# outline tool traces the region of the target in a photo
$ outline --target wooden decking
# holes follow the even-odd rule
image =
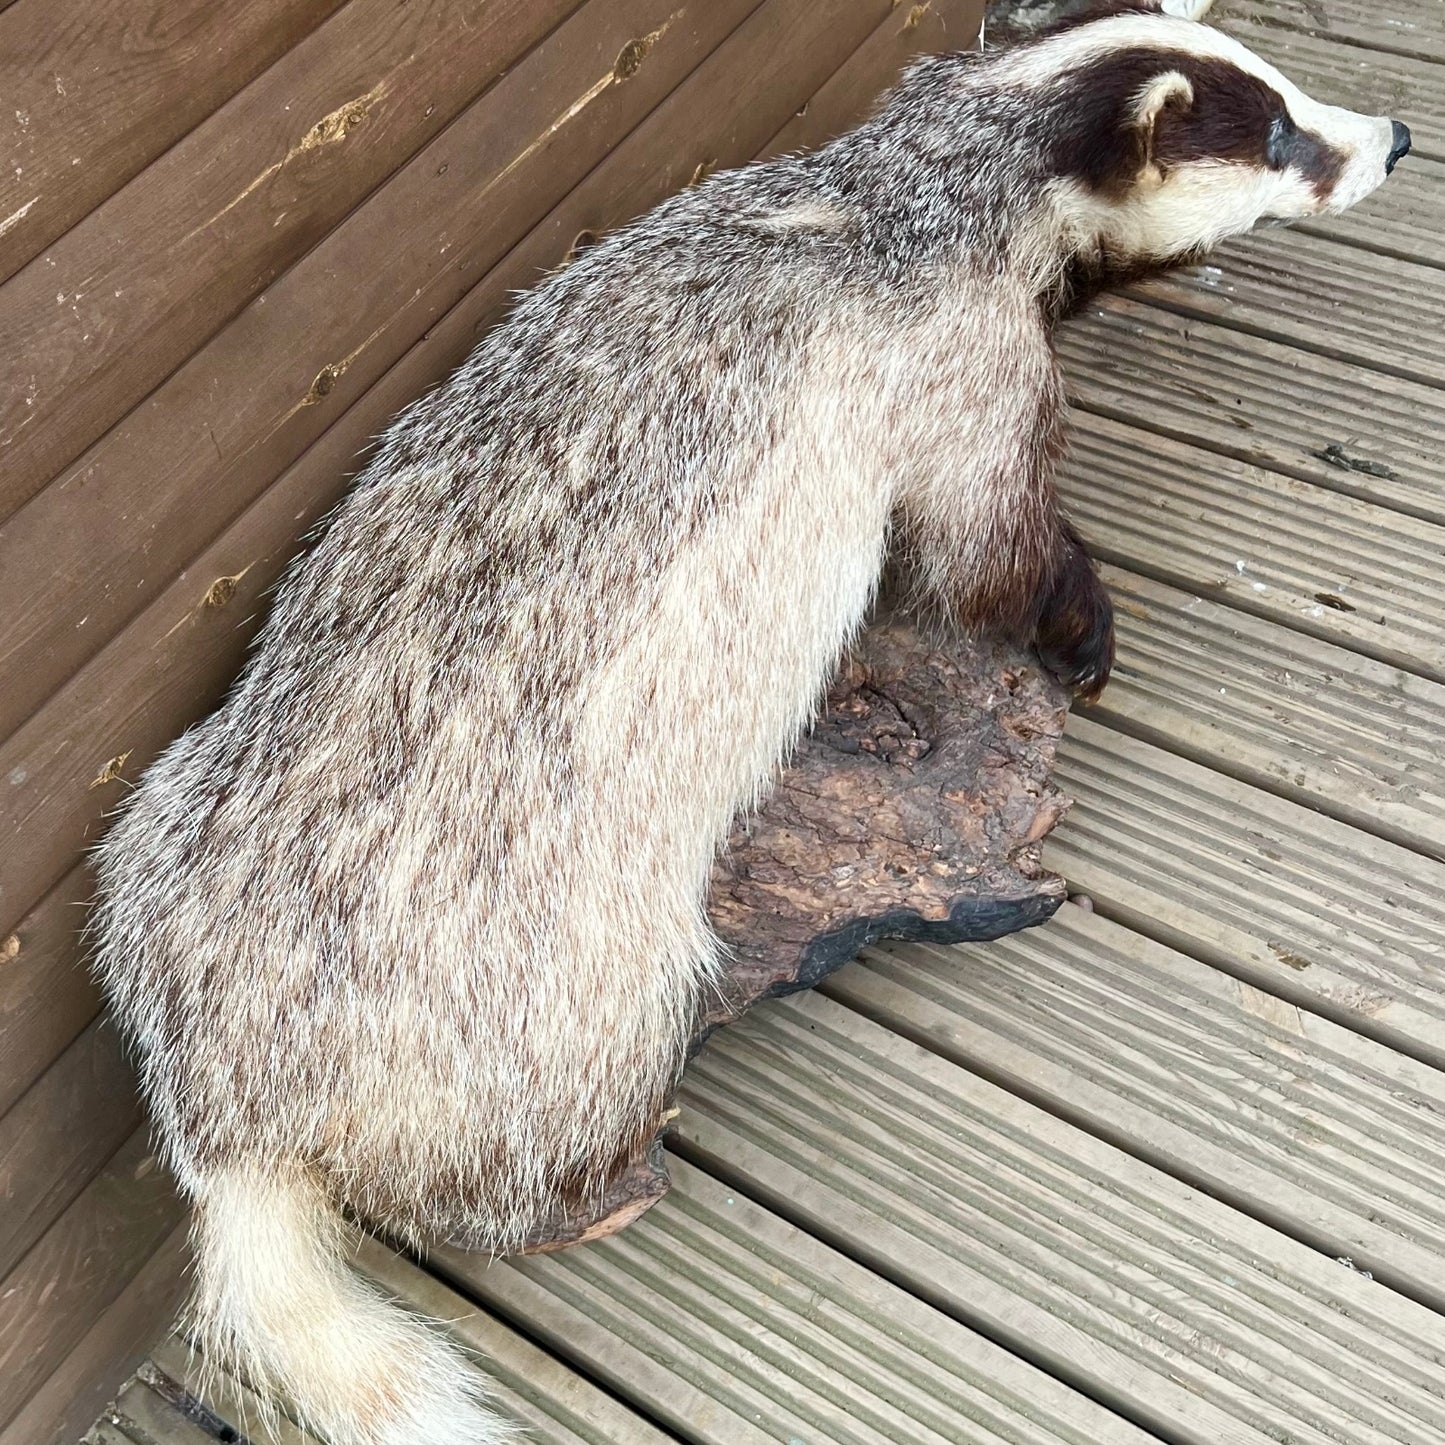
[[[1082,897],[1044,928],[985,947],[875,949],[818,993],[773,1005],[715,1039],[690,1072],[674,1144],[674,1194],[620,1238],[551,1257],[495,1264],[445,1251],[419,1265],[368,1242],[358,1267],[453,1330],[537,1441],[777,1445],[1445,1445],[1445,353],[1445,5],[1435,0],[1222,0],[1217,18],[1322,98],[1386,110],[1411,124],[1418,150],[1357,214],[1233,244],[1212,265],[1101,303],[1061,343],[1078,412],[1068,499],[1102,558],[1119,608],[1120,668],[1101,704],[1071,719],[1058,780],[1077,801],[1047,853]],[[136,317],[166,349],[99,355],[2,485],[39,488],[7,526],[0,599],[20,630],[0,707],[0,777],[28,770],[6,817],[34,845],[5,861],[1,901],[17,926],[0,1012],[0,1445],[75,1438],[146,1338],[157,1343],[92,1432],[105,1445],[305,1441],[164,1331],[184,1256],[175,1201],[152,1162],[111,1036],[72,969],[75,856],[111,758],[125,777],[236,664],[239,617],[365,436],[458,354],[529,270],[708,163],[818,138],[853,114],[911,46],[943,44],[942,32],[883,4],[717,5],[717,29],[596,123],[537,160],[517,141],[526,186],[426,202],[434,250],[496,204],[536,211],[515,251],[448,269],[414,302],[415,266],[356,300],[345,338],[253,376],[254,295],[318,315],[351,245],[405,244],[411,193],[384,185],[327,237],[271,280],[257,218],[225,321],[199,347],[182,323]],[[75,491],[146,513],[147,550],[86,570]],[[174,417],[206,417],[229,517],[193,516]],[[535,72],[570,86],[618,51],[614,30],[558,40],[596,7],[575,7]],[[140,185],[187,141],[193,116],[173,135],[108,140]],[[32,256],[74,241],[94,200],[77,182],[66,214],[26,240]],[[99,648],[54,621],[55,589],[78,589],[108,638]],[[223,94],[221,59],[197,81],[211,104],[251,104],[269,55]],[[296,33],[341,22],[366,2],[284,7]],[[458,142],[416,161],[416,184],[443,165],[498,171]],[[645,36],[667,16],[636,2],[620,24]],[[754,85],[779,115],[739,120]],[[673,132],[685,114],[699,149],[679,156]],[[33,0],[0,5],[0,37]]]

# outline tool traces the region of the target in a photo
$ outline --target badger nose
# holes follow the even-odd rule
[[[1392,124],[1392,146],[1385,163],[1385,170],[1387,175],[1391,173],[1397,164],[1411,149],[1411,135],[1409,129],[1397,119]]]

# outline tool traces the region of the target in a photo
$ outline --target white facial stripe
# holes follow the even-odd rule
[[[1123,48],[1170,48],[1191,55],[1225,60],[1281,89],[1294,87],[1272,67],[1230,36],[1204,25],[1166,15],[1127,13],[1085,24],[1056,37],[1002,56],[1001,62],[1014,61],[1009,68],[1011,76],[1024,83],[1043,83]]]

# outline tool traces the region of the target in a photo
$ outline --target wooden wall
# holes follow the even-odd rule
[[[708,169],[823,140],[859,114],[912,51],[970,44],[980,0],[26,0],[0,0],[0,129],[6,133],[0,182],[0,1010],[0,1445],[75,1437],[172,1310],[184,1259],[180,1206],[153,1157],[122,1051],[82,963],[86,846],[156,752],[215,703],[237,671],[270,585],[305,529],[330,505],[387,419],[451,369],[504,310],[508,294],[562,261],[578,237],[612,228]]]

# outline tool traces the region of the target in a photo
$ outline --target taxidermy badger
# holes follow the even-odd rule
[[[430,1328],[367,1290],[346,1267],[343,1208],[396,1234],[516,1242],[563,1197],[582,1195],[655,1130],[718,951],[702,906],[711,864],[733,818],[768,786],[870,606],[890,543],[927,598],[958,625],[1032,639],[1048,667],[1086,696],[1103,688],[1112,660],[1111,607],[1053,492],[1064,404],[1049,332],[1057,316],[1108,281],[1172,265],[1259,223],[1340,211],[1374,190],[1409,144],[1402,125],[1317,103],[1235,41],[1191,20],[1133,3],[1002,52],[922,60],[867,123],[818,151],[714,176],[592,247],[525,297],[449,382],[397,421],[310,553],[292,566],[246,671],[222,708],[158,760],[99,849],[98,972],[136,1047],[164,1150],[195,1210],[197,1321],[216,1356],[280,1395],[334,1445],[475,1445],[509,1436],[476,1393],[475,1375]]]

